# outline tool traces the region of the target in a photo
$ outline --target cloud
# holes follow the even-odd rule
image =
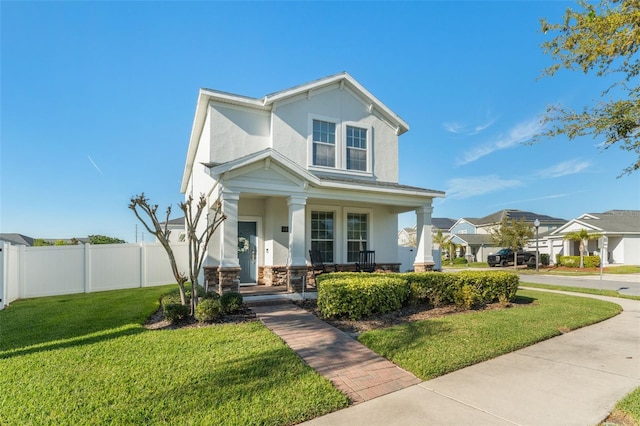
[[[89,155],[87,155],[88,158],[91,163],[98,172],[102,175],[104,175],[100,168],[97,165]]]
[[[496,119],[490,119],[488,122],[481,124],[473,126],[471,125],[461,124],[457,122],[447,122],[443,123],[443,126],[448,132],[456,134],[463,134],[468,136],[472,136],[477,134],[485,130],[495,123]]]
[[[574,159],[560,163],[538,171],[534,174],[538,177],[547,178],[555,178],[568,175],[579,173],[584,170],[590,167],[593,164],[589,161],[583,161],[578,159]]]
[[[531,139],[541,128],[541,122],[537,117],[518,124],[511,129],[506,136],[500,136],[495,142],[486,143],[475,148],[464,154],[463,158],[457,161],[458,165],[463,165],[468,164],[477,160],[496,151],[506,149],[525,142]]]
[[[483,176],[466,178],[456,178],[448,181],[448,189],[445,190],[447,198],[460,199],[468,198],[495,192],[501,191],[505,189],[519,187],[523,185],[521,181],[513,179],[503,179],[496,175]]]

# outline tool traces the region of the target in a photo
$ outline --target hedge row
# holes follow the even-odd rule
[[[580,267],[580,256],[568,256],[556,255],[556,262],[558,266],[575,267]],[[584,267],[588,268],[592,268],[600,266],[600,256],[584,256]]]
[[[358,319],[375,314],[390,312],[410,304],[426,304],[436,307],[454,303],[461,307],[468,309],[499,301],[505,303],[515,297],[519,282],[519,276],[512,272],[498,272],[467,271],[456,273],[438,273],[432,272],[396,274],[337,273],[318,276],[318,307],[323,316],[328,318],[343,317]]]

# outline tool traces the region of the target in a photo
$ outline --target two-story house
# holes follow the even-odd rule
[[[444,192],[398,184],[398,137],[409,130],[409,125],[347,73],[341,73],[258,98],[254,98],[201,88],[198,98],[181,188],[181,192],[196,198],[202,193],[206,195],[210,206],[219,200],[226,218],[210,243],[205,270],[206,279],[221,292],[237,289],[238,284],[288,285],[291,290],[300,290],[298,277],[308,276],[310,249],[319,250],[326,263],[338,264],[348,267],[356,262],[361,250],[375,250],[376,265],[381,269],[398,270],[397,240],[398,214],[415,210],[418,227],[418,248],[414,266],[416,270],[429,270],[433,265],[431,224],[432,198],[444,196]]]

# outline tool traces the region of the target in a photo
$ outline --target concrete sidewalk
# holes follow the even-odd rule
[[[570,293],[577,296],[598,298],[620,304],[625,312],[609,320],[565,334],[518,351],[404,389],[312,420],[303,424],[315,426],[328,425],[480,425],[596,425],[607,417],[616,402],[640,385],[640,301]]]

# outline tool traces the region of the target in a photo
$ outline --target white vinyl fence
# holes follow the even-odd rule
[[[58,246],[35,247],[16,246],[4,243],[0,247],[0,309],[17,299],[45,296],[79,293],[86,293],[109,290],[154,286],[175,283],[166,251],[159,243]],[[188,272],[188,252],[187,243],[171,243],[180,272]]]

